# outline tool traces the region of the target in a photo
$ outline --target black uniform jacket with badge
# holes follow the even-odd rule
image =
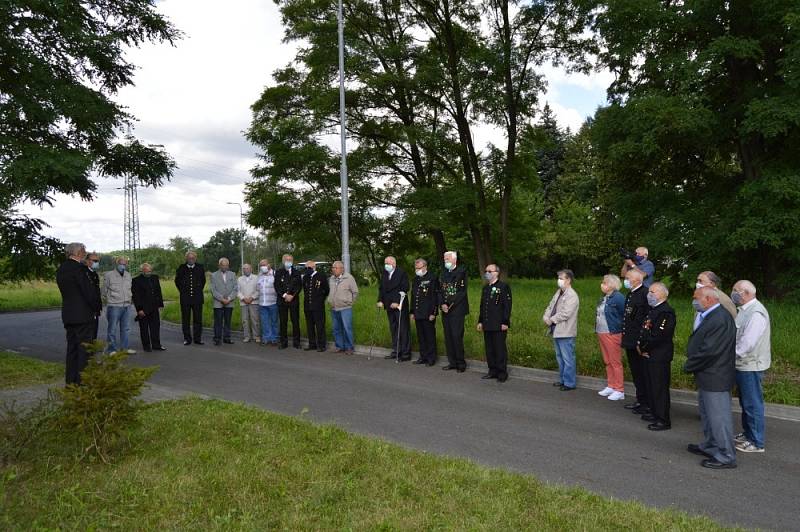
[[[647,299],[648,289],[641,284],[637,290],[629,292],[626,297],[623,319],[622,340],[622,347],[629,349],[635,349],[639,338],[639,333],[650,308]]]
[[[478,322],[482,324],[483,331],[501,331],[501,325],[510,326],[510,319],[512,307],[512,300],[511,291],[509,285],[499,280],[492,284],[484,286],[482,291],[480,307],[480,312]]]
[[[57,284],[62,295],[62,321],[64,325],[76,325],[92,322],[100,311],[101,301],[92,281],[84,264],[68,258],[58,269],[56,275]]]
[[[304,310],[324,311],[325,307],[325,302],[330,290],[329,282],[325,274],[318,272],[313,273],[309,271],[302,276],[302,283],[304,294]]]
[[[394,271],[390,280],[388,272],[383,271],[379,284],[378,301],[383,303],[386,310],[390,308],[391,303],[399,303],[401,298],[400,292],[404,292],[407,294],[404,300],[403,309],[408,312],[409,306],[409,295],[408,297],[409,285],[407,274],[401,268],[397,267]]]
[[[299,304],[299,295],[303,288],[302,278],[297,268],[292,267],[290,271],[283,267],[275,271],[274,280],[274,287],[277,295],[278,303],[290,306]],[[294,299],[290,303],[286,303],[282,296],[285,294],[293,295]]]
[[[183,264],[178,267],[175,278],[175,284],[180,294],[180,303],[183,305],[202,304],[204,300],[203,292],[206,282],[205,270],[202,264],[196,263],[193,268],[189,268],[187,264]]]
[[[441,277],[440,286],[439,305],[448,304],[447,316],[461,316],[469,314],[469,304],[467,296],[467,276],[466,269],[461,266],[457,266],[454,270],[450,271],[445,269]]]
[[[669,304],[665,301],[649,311],[641,328],[638,342],[638,346],[641,352],[648,355],[650,360],[656,362],[667,362],[672,361],[674,353],[674,345],[673,341],[676,324],[676,314]]]
[[[422,277],[415,275],[413,283],[411,312],[415,319],[428,319],[431,315],[436,316],[438,313],[439,283],[435,275],[428,270]]]
[[[164,306],[161,287],[158,276],[154,274],[149,276],[139,275],[132,280],[132,300],[137,312],[142,311],[149,315],[154,313]]]

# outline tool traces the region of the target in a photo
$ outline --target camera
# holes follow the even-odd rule
[[[634,253],[629,251],[625,248],[621,247],[619,251],[620,257],[626,260],[631,260],[637,265],[641,263],[641,258]]]

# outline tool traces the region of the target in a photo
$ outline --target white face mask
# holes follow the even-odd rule
[[[696,286],[696,289],[699,289],[704,287],[704,285],[699,282],[697,282],[695,286]]]
[[[631,284],[629,280],[627,279],[625,279],[623,283],[623,286],[627,289],[631,289]]]
[[[424,276],[426,272],[425,271],[421,269],[416,269],[418,270],[415,270],[416,275],[420,277]]]
[[[268,273],[269,271],[269,267],[267,266],[261,266],[260,268],[260,272],[264,274]]]
[[[557,282],[558,287],[561,289],[563,289],[564,288],[566,284],[564,280],[562,279],[558,279]]]

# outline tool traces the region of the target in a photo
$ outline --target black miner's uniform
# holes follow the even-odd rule
[[[647,302],[648,289],[641,284],[636,290],[629,291],[626,297],[623,317],[622,346],[626,351],[627,358],[636,390],[636,402],[640,404],[642,411],[649,409],[647,395],[647,384],[644,375],[644,361],[636,349],[640,331],[650,307]]]
[[[177,268],[174,281],[180,295],[181,312],[184,341],[189,342],[201,343],[202,329],[202,312],[204,300],[203,292],[206,282],[205,270],[202,264],[196,263],[191,267],[186,262]],[[192,319],[193,332],[190,328],[190,314]]]
[[[98,301],[101,301],[100,280],[99,274],[95,271],[92,268],[88,267],[88,276],[91,281],[94,288],[96,297]],[[93,333],[92,340],[96,340],[98,336],[99,324],[99,319],[102,309],[102,303],[99,308],[97,313],[94,318],[94,328]]]
[[[62,298],[62,321],[66,332],[67,342],[66,365],[66,384],[80,384],[80,373],[87,365],[89,356],[83,344],[92,341],[95,316],[100,312],[101,302],[97,296],[90,278],[87,273],[85,264],[69,258],[57,269],[56,278]]]
[[[407,274],[400,268],[396,267],[390,276],[389,272],[383,271],[379,284],[378,301],[383,303],[386,312],[392,338],[392,353],[385,358],[397,358],[402,361],[411,359],[410,343],[409,300],[408,294],[409,286]],[[406,293],[401,309],[391,309],[391,303],[400,303],[401,297],[400,292]]]
[[[429,318],[438,314],[439,285],[436,276],[428,271],[422,276],[415,275],[413,283],[411,315],[415,321],[420,353],[419,362],[432,366],[436,363],[437,357],[436,334],[435,317],[433,321]]]
[[[671,372],[671,363],[673,359],[674,349],[673,339],[676,326],[676,316],[674,311],[666,301],[650,310],[642,326],[638,342],[640,352],[648,357],[642,357],[648,397],[648,403],[651,413],[658,421],[670,426],[670,398],[669,391]]]
[[[302,280],[304,295],[304,310],[308,333],[309,344],[307,350],[317,349],[319,351],[326,351],[325,312],[325,302],[330,289],[328,280],[326,274],[316,271],[308,271],[302,276]]]
[[[274,286],[277,296],[280,326],[280,339],[279,348],[284,348],[288,347],[288,320],[290,317],[292,322],[293,342],[293,347],[299,349],[301,345],[300,339],[301,335],[300,331],[299,314],[299,298],[303,288],[301,276],[297,268],[293,267],[289,269],[282,267],[275,272]],[[295,297],[291,302],[287,302],[283,297],[285,293]]]
[[[137,314],[136,320],[139,322],[141,340],[144,351],[161,350],[160,333],[160,322],[159,309],[164,306],[161,288],[158,275],[153,274],[147,276],[141,274],[132,280],[132,298]],[[145,315],[139,316],[138,311],[143,311]]]
[[[467,276],[465,268],[460,265],[451,271],[445,269],[441,277],[440,286],[439,305],[448,305],[448,311],[442,313],[442,319],[445,337],[445,343],[449,365],[445,368],[463,371],[466,367],[463,338],[465,317],[469,314],[469,305],[467,295]]]
[[[510,320],[512,305],[512,299],[510,287],[498,279],[495,283],[483,286],[478,323],[482,324],[485,346],[485,352],[488,369],[488,375],[495,377],[502,382],[507,379],[507,349],[506,342],[507,332],[501,329],[502,324],[510,328]]]

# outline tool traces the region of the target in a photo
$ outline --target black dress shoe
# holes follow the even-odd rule
[[[495,375],[490,373],[487,373],[480,378],[484,380],[492,379],[496,379],[499,378]]]
[[[190,345],[192,343],[191,340],[184,340],[183,345],[186,346]]]
[[[412,362],[412,363],[416,365],[423,364],[426,362],[422,359],[417,359]]]
[[[687,451],[693,454],[706,457],[711,457],[711,455],[702,450],[699,445],[693,444],[691,444],[691,443],[687,445]]]
[[[221,344],[220,340],[213,340],[213,344],[216,346],[219,346]]]
[[[389,354],[384,357],[384,359],[396,359],[397,357],[397,355],[395,354]]]
[[[648,430],[655,431],[659,431],[670,430],[671,428],[671,424],[665,423],[660,421],[656,421],[658,422],[652,423],[647,426]]]
[[[562,385],[559,389],[561,391],[572,391],[576,389],[575,387],[570,387]]]
[[[229,339],[226,339],[222,341],[226,344],[231,344],[235,343],[233,341]]]
[[[552,386],[556,387],[560,387],[564,385],[563,384],[562,382],[554,382],[553,381]]]
[[[458,369],[454,366],[450,365],[447,365],[442,367],[442,370],[446,371]]]
[[[629,403],[624,405],[624,409],[632,410],[640,408],[643,405],[637,401],[638,402]]]
[[[204,345],[204,342],[200,340],[197,340],[193,342],[197,345]]]
[[[507,375],[503,375],[497,377],[498,382],[503,383],[507,381],[508,377]]]
[[[722,463],[712,458],[702,460],[701,465],[704,467],[714,469],[734,469],[737,467],[736,463]]]
[[[650,410],[649,408],[644,406],[640,406],[639,408],[632,409],[631,412],[636,415],[643,415],[650,414]]]
[[[657,419],[654,415],[650,414],[644,414],[640,416],[643,421],[653,422],[657,421]]]
[[[398,361],[401,362],[410,361],[411,359],[411,355],[403,357],[398,357]]]
[[[425,365],[429,367],[433,366],[437,363],[435,361],[431,361],[429,362],[425,362]]]
[[[457,370],[458,373],[462,373],[466,371],[466,367],[458,367]]]
[[[166,351],[167,349],[167,348],[163,346],[159,346],[161,347],[154,348],[154,350],[159,351]]]

